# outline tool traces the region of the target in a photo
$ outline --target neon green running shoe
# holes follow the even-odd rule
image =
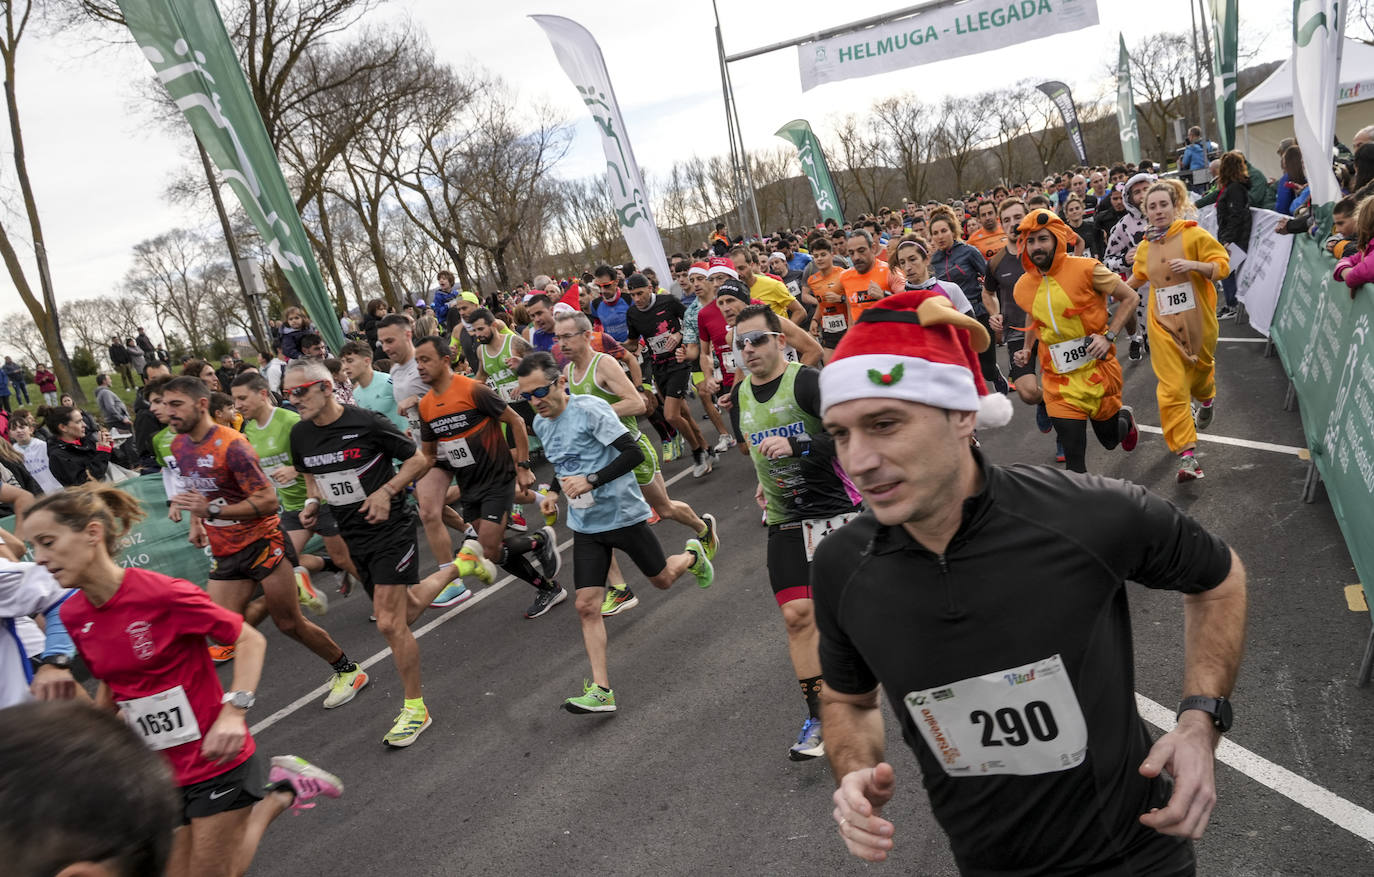
[[[695,556],[696,561],[686,570],[696,578],[699,588],[708,588],[712,585],[714,577],[713,565],[706,549],[698,539],[688,539],[684,549]]]
[[[467,539],[455,557],[454,562],[461,576],[475,575],[480,582],[489,585],[494,581],[495,566],[485,556],[484,552],[479,542],[474,539]]]
[[[369,676],[362,668],[355,663],[353,671],[333,674],[329,691],[323,703],[323,707],[327,709],[336,708],[352,700],[369,682]]]
[[[606,617],[611,617],[623,611],[633,608],[639,604],[638,598],[626,584],[621,586],[608,588],[601,608],[601,616]]]
[[[704,546],[706,551],[707,557],[713,561],[719,548],[720,542],[717,522],[713,514],[705,513],[701,517],[707,528],[704,534],[698,537]]]
[[[383,737],[383,744],[393,748],[403,748],[412,745],[420,734],[432,724],[432,720],[426,706],[416,709],[403,708],[390,731]]]
[[[580,714],[603,713],[615,712],[617,708],[613,691],[588,682],[584,679],[584,691],[582,696],[565,699],[564,706],[569,712]]]

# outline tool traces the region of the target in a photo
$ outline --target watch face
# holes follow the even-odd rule
[[[1229,700],[1223,698],[1219,700],[1216,722],[1220,730],[1225,731],[1229,731],[1233,723],[1233,713],[1232,706]]]

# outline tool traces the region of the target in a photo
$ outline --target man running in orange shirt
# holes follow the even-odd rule
[[[1007,236],[998,221],[996,204],[991,200],[983,200],[976,206],[976,215],[979,225],[966,239],[966,243],[978,250],[986,260],[990,260],[998,253],[1003,251],[1007,244]]]
[[[905,280],[899,271],[890,268],[888,263],[875,258],[874,241],[870,232],[865,229],[857,229],[848,233],[846,240],[847,251],[853,266],[842,273],[839,279],[844,289],[850,320],[857,320],[861,312],[888,295],[905,291]]]
[[[813,323],[813,333],[821,343],[823,361],[828,362],[840,340],[849,327],[849,314],[844,285],[841,280],[845,270],[834,264],[831,243],[823,236],[818,236],[810,243],[810,248],[814,269],[806,281],[818,303],[816,318]]]

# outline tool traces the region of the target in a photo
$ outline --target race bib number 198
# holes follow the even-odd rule
[[[1036,662],[926,690],[909,692],[904,698],[905,705],[935,757],[950,776],[975,776],[995,774],[1033,775],[1072,769],[1084,761],[1089,740],[1084,717],[1061,657],[1055,655]]]
[[[448,465],[453,468],[461,468],[473,465],[475,461],[466,438],[457,438],[440,442],[439,447]]]

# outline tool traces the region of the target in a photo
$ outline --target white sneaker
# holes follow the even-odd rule
[[[728,432],[720,435],[713,449],[717,454],[724,453],[736,445],[736,441]]]

